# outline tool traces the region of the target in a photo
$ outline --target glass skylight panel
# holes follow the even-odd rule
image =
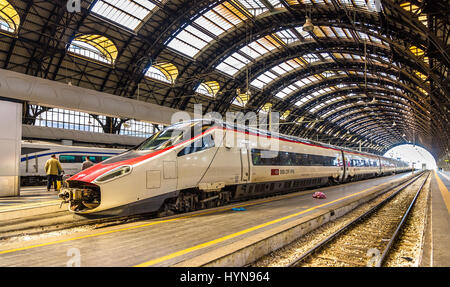
[[[276,43],[274,39],[270,36],[266,36],[251,43],[240,49],[240,51],[241,51],[249,56],[254,59],[255,59],[268,52],[280,46],[280,44]]]
[[[326,35],[321,28],[323,27],[321,26],[319,27],[315,27],[317,28],[313,30],[313,32],[317,37],[322,38],[326,36]]]
[[[294,69],[292,66],[285,62],[278,65],[278,66],[286,72],[284,73],[286,73]]]
[[[334,31],[335,31],[339,38],[347,38],[347,35],[345,34],[343,29],[339,27],[333,27]]]
[[[231,66],[224,62],[222,62],[215,68],[218,70],[231,76],[238,72],[239,70]]]
[[[295,29],[303,38],[308,39],[312,39],[312,37],[309,32],[303,31],[302,27],[296,27]]]
[[[193,22],[204,28],[215,35],[216,36],[218,36],[224,32],[232,26],[230,23],[225,21],[212,11],[208,11],[206,14],[211,13],[210,17],[200,17],[198,18]]]
[[[213,40],[213,38],[212,38],[194,27],[189,25],[178,35],[180,40],[189,41],[194,41],[192,42],[186,42],[191,44],[196,48],[200,49],[207,45],[209,42]]]
[[[151,2],[147,0],[98,0],[92,8],[92,12],[97,14],[108,19],[117,23],[129,29],[134,30],[138,27],[156,6],[156,5]]]
[[[171,83],[171,81],[158,69],[152,66],[152,67],[149,68],[146,74],[146,76],[162,81],[162,82]]]
[[[268,0],[269,3],[275,8],[279,7],[283,7],[283,4],[278,0]]]
[[[320,54],[323,58],[325,60],[331,60],[332,59],[330,53],[320,53]]]
[[[173,49],[191,57],[195,57],[193,56],[200,50],[176,38],[175,38],[170,42],[169,42],[167,46]]]
[[[311,100],[312,98],[313,100],[313,97],[309,95],[307,96],[306,96],[302,98],[297,102],[294,104],[297,105],[299,107],[300,107]]]
[[[259,76],[254,80],[250,83],[253,86],[261,89],[266,85],[271,82],[278,77],[269,71],[266,71],[266,72]]]
[[[257,88],[262,89],[266,83],[257,78],[258,79],[256,79],[251,82],[250,81],[250,85]]]
[[[353,0],[354,4],[358,7],[360,8],[364,8],[370,11],[374,12],[376,11],[375,0]]]
[[[293,67],[286,62],[284,62],[272,68],[272,70],[276,72],[280,76],[285,74],[294,69],[294,67]]]
[[[345,59],[353,60],[351,59],[353,59],[351,55],[349,54],[342,54]]]
[[[269,10],[267,6],[264,5],[261,1],[255,0],[239,0],[239,4],[240,2],[247,10],[249,12],[254,16],[256,16]]]
[[[331,71],[326,71],[321,74],[325,77],[331,77],[335,75],[335,73]]]
[[[275,96],[280,98],[282,99],[284,98],[295,91],[293,87],[293,85],[289,85],[291,86],[286,87],[276,94]]]
[[[276,75],[269,71],[266,71],[265,73],[261,75],[261,79],[262,81],[266,81],[266,83],[268,83],[276,79],[277,77]]]
[[[209,36],[195,28],[189,25],[182,31],[170,42],[169,41],[168,47],[172,48],[178,51],[191,57],[195,57],[195,54],[208,44],[213,39]]]
[[[267,50],[257,44],[255,44],[255,42],[252,43],[248,45],[247,45],[240,49],[241,52],[247,55],[253,59],[255,59],[257,58],[266,52],[267,52]]]
[[[335,34],[329,26],[320,26],[321,29],[327,37],[331,37],[336,38],[336,35]]]
[[[68,47],[68,51],[82,56],[86,58],[92,59],[106,63],[113,64],[117,56],[118,52],[116,47],[112,41],[107,38],[103,36],[97,35],[85,34],[87,35],[81,35],[74,39]]]
[[[320,91],[321,90],[317,91],[316,91],[311,94],[311,96],[316,97],[322,95]]]
[[[319,59],[317,55],[310,53],[311,54],[307,54],[301,57],[303,58],[303,59],[307,61],[307,63],[312,63],[318,61],[319,61]]]
[[[274,34],[277,36],[284,42],[287,44],[290,44],[299,40],[297,36],[294,34],[288,29],[287,30],[283,30],[276,33]]]
[[[356,33],[360,36],[358,37],[362,40],[370,40],[367,34],[362,32],[356,31]]]
[[[295,69],[300,68],[298,67],[303,67],[306,65],[298,58],[294,58],[296,59],[293,59],[286,62]]]
[[[235,52],[235,53],[226,59],[225,62],[230,65],[238,69],[239,70],[245,66],[249,61],[249,60],[242,56],[238,53]]]
[[[324,103],[321,103],[317,105],[310,109],[310,112],[313,113],[325,106]]]
[[[8,23],[1,18],[0,19],[0,29],[6,30],[6,31],[10,32],[14,32],[14,30],[9,27]]]
[[[233,28],[237,25],[248,19],[249,14],[244,15],[245,11],[241,11],[239,10],[229,2],[224,2],[207,11],[193,22],[196,24],[207,30],[213,35],[218,36]],[[185,28],[173,39],[169,42],[167,46],[191,57],[195,57],[197,53],[201,51],[204,47],[214,40],[212,37],[200,31],[191,25],[190,25]],[[141,0],[146,2],[149,0]],[[184,41],[184,44],[179,43]]]
[[[382,42],[379,38],[375,37],[368,35],[370,36],[368,36],[371,41],[376,43],[381,44]]]
[[[308,85],[308,84],[312,83],[312,80],[310,78],[306,78],[301,80],[304,84]]]
[[[235,52],[216,67],[216,69],[225,73],[232,76],[234,75],[250,61],[236,52]]]

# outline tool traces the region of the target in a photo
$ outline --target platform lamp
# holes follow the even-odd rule
[[[302,30],[306,32],[311,32],[313,31],[315,27],[312,23],[311,19],[307,16],[306,15],[306,20],[304,26],[303,24]]]

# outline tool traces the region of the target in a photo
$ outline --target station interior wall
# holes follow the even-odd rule
[[[22,104],[20,103],[0,100],[0,179],[0,197],[15,196],[19,196],[19,169],[21,149],[22,127]]]

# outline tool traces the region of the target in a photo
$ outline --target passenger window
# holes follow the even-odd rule
[[[204,150],[211,148],[215,146],[214,141],[212,135],[207,135],[202,138],[198,140],[195,141],[188,146],[181,150],[177,155],[179,157],[186,155]]]
[[[82,158],[81,156],[69,155],[60,155],[59,157],[59,161],[62,163],[80,163],[82,162]]]

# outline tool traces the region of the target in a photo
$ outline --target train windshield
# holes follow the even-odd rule
[[[200,121],[195,122],[183,123],[173,125],[162,130],[158,132],[149,138],[135,149],[139,151],[152,150],[160,150],[177,144],[183,141],[191,139],[197,135],[202,133],[211,127],[211,123],[207,123]]]

